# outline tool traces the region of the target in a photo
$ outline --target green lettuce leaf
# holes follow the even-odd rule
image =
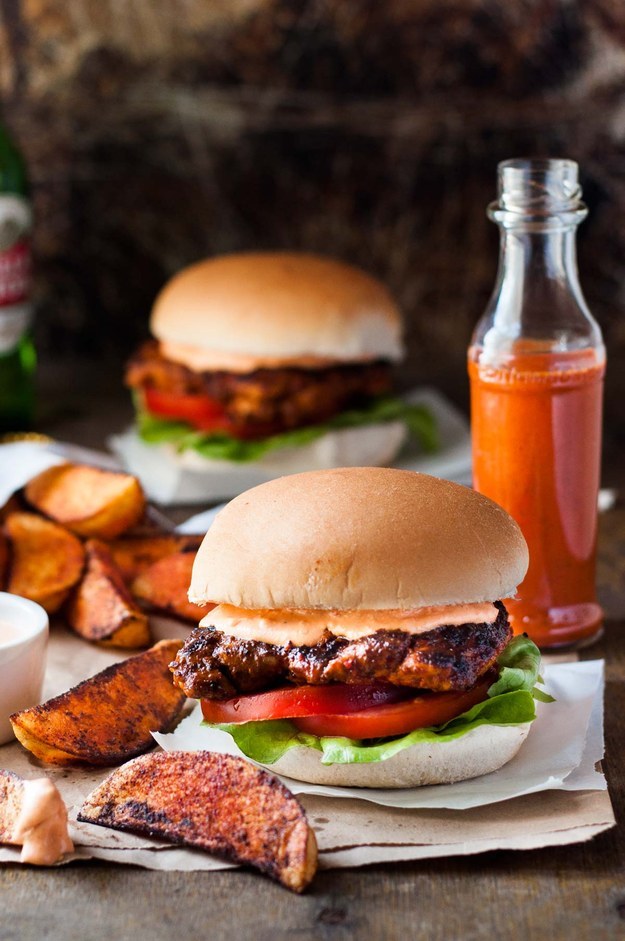
[[[535,717],[534,699],[529,691],[517,690],[481,702],[465,713],[442,726],[426,729],[418,729],[406,735],[389,740],[360,742],[341,737],[320,737],[300,732],[289,720],[280,720],[221,725],[216,726],[230,734],[243,753],[259,763],[272,764],[291,748],[299,746],[307,746],[320,750],[322,764],[368,763],[386,760],[401,751],[419,742],[430,741],[451,741],[484,724],[513,725],[532,721]]]
[[[536,684],[543,682],[539,674],[540,660],[540,651],[527,635],[523,634],[516,637],[510,642],[498,658],[500,673],[498,680],[489,688],[488,695],[492,697],[515,690],[525,690],[531,692],[534,699],[547,703],[554,701],[553,697],[538,688]]]
[[[330,431],[351,428],[400,420],[405,422],[412,437],[416,439],[424,451],[431,452],[438,450],[439,443],[435,419],[429,410],[422,406],[409,404],[396,397],[384,397],[376,400],[367,407],[343,412],[323,423],[276,434],[257,441],[239,440],[223,432],[209,433],[197,431],[185,422],[160,418],[137,407],[137,423],[139,436],[150,444],[171,443],[180,452],[191,449],[207,458],[243,462],[253,461],[276,449],[308,444]]]
[[[459,716],[440,726],[416,730],[406,735],[386,740],[370,740],[363,742],[341,737],[320,737],[299,731],[289,720],[279,720],[217,725],[216,727],[230,734],[243,753],[259,763],[272,764],[291,748],[301,746],[311,747],[321,752],[321,761],[325,764],[364,763],[382,761],[419,742],[430,741],[451,741],[484,724],[503,725],[515,725],[530,722],[535,718],[534,700],[553,701],[552,697],[535,688],[539,679],[540,652],[534,643],[525,636],[514,638],[499,657],[500,677],[488,690],[488,698]]]

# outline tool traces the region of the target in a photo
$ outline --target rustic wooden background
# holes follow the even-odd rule
[[[257,0],[0,0],[0,88],[5,116],[29,160],[36,201],[38,330],[43,358],[78,354],[124,356],[145,332],[150,303],[161,284],[177,268],[208,253],[255,247],[284,247],[328,251],[369,268],[387,281],[402,303],[409,329],[410,359],[403,380],[435,382],[456,400],[466,404],[465,348],[493,284],[497,250],[496,229],[485,220],[484,208],[494,194],[496,161],[507,157],[536,154],[574,157],[580,162],[591,215],[580,232],[580,264],[586,295],[605,332],[611,358],[607,397],[611,427],[625,434],[625,329],[623,280],[625,260],[625,3],[599,0]]]

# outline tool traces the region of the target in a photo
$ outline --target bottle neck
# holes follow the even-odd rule
[[[497,282],[500,289],[505,291],[509,300],[516,296],[517,300],[507,312],[511,315],[519,313],[518,306],[525,296],[548,293],[560,296],[565,292],[572,294],[580,306],[586,308],[577,273],[576,228],[572,227],[564,230],[528,231],[522,228],[501,228],[499,266]]]
[[[545,226],[501,225],[499,269],[495,288],[489,307],[491,326],[510,340],[521,338],[560,342],[564,345],[594,344],[600,342],[600,334],[587,306],[578,280],[576,249],[576,224],[565,226]]]
[[[0,196],[5,193],[24,196],[28,196],[28,181],[24,161],[20,153],[11,138],[6,127],[2,122],[2,118],[0,114]]]

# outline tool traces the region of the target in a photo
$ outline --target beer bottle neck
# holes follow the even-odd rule
[[[29,190],[27,175],[24,159],[14,142],[0,113],[0,195],[5,194],[28,196]]]

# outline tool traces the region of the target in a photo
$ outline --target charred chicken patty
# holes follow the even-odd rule
[[[126,373],[126,384],[139,392],[149,389],[181,395],[204,395],[219,403],[226,418],[239,426],[245,424],[248,436],[252,436],[256,425],[259,437],[321,422],[343,411],[364,406],[373,399],[389,392],[391,388],[390,364],[384,361],[335,365],[323,368],[262,368],[249,373],[218,371],[197,372],[166,358],[162,353],[158,341],[148,341],[129,362]]]
[[[241,694],[262,692],[289,683],[297,685],[355,684],[382,681],[405,687],[443,692],[469,690],[491,667],[513,636],[504,604],[497,601],[498,614],[494,623],[446,625],[415,635],[398,630],[380,630],[354,641],[338,637],[326,631],[321,641],[313,646],[275,645],[257,641],[240,640],[209,627],[198,628],[193,631],[170,667],[176,684],[191,698],[222,700]]]

